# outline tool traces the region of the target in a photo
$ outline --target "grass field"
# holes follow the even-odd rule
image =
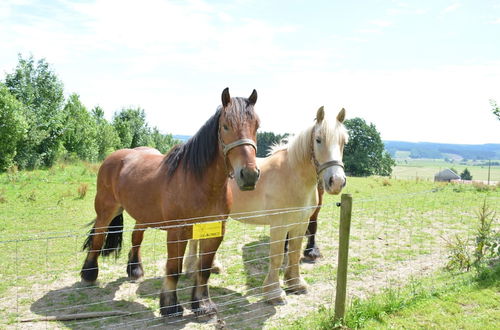
[[[79,283],[79,273],[85,254],[80,250],[88,228],[84,225],[94,218],[93,202],[97,164],[60,164],[51,169],[28,172],[6,173],[0,175],[0,256],[2,263],[0,270],[0,327],[21,327],[17,322],[21,318],[101,310],[118,310],[130,312],[130,316],[112,317],[99,320],[33,323],[28,325],[43,328],[91,328],[99,326],[129,328],[162,324],[162,320],[158,318],[158,293],[161,285],[166,257],[165,233],[157,230],[147,230],[143,246],[143,260],[146,276],[144,280],[137,283],[129,282],[126,277],[126,260],[133,220],[126,215],[124,251],[118,259],[101,260],[98,286],[86,287]],[[500,214],[500,196],[498,188],[478,189],[472,186],[437,184],[420,180],[400,180],[380,178],[350,178],[344,192],[351,193],[354,199],[351,240],[348,296],[352,299],[369,297],[387,287],[400,287],[412,278],[431,275],[446,263],[444,240],[456,234],[469,235],[472,230],[476,210],[485,199]],[[269,328],[306,315],[323,306],[330,306],[334,298],[336,268],[338,208],[334,205],[339,196],[328,196],[320,215],[318,240],[324,257],[318,264],[303,264],[300,270],[310,287],[308,295],[288,296],[287,306],[271,307],[261,301],[261,286],[267,271],[268,228],[251,226],[232,221],[228,223],[227,234],[218,254],[225,269],[223,274],[212,276],[210,280],[212,298],[219,305],[220,317],[232,328]],[[195,319],[188,311],[185,317],[174,321],[173,328],[204,328],[207,321]],[[180,283],[180,301],[189,301],[191,281],[184,276]]]
[[[397,166],[394,167],[392,175],[393,178],[406,179],[414,179],[419,178],[425,180],[433,181],[435,174],[442,170],[449,168],[453,168],[457,170],[458,174],[462,173],[466,167],[469,170],[474,180],[488,180],[488,172],[490,172],[490,181],[500,182],[500,166],[491,166],[489,170],[487,165],[477,165],[477,163],[469,162],[469,164],[465,165],[458,163],[450,163],[443,160],[435,159],[397,159]]]

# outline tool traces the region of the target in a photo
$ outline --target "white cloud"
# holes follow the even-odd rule
[[[443,10],[444,13],[448,13],[456,10],[461,7],[462,7],[462,4],[460,3],[453,3],[453,4],[447,7]]]
[[[479,66],[445,67],[434,70],[367,71],[346,71],[339,68],[341,60],[350,53],[336,48],[346,37],[331,38],[319,46],[306,49],[299,40],[292,44],[282,44],[282,36],[293,36],[302,27],[242,17],[236,18],[217,5],[205,1],[172,2],[153,0],[139,4],[134,1],[101,0],[82,4],[61,0],[59,8],[46,8],[39,14],[33,8],[20,14],[13,4],[1,2],[0,9],[6,6],[10,13],[0,17],[0,50],[9,49],[11,54],[0,52],[0,69],[11,70],[15,65],[17,52],[48,58],[62,80],[68,93],[77,92],[87,106],[102,105],[110,118],[112,112],[126,106],[140,106],[145,109],[149,121],[165,132],[193,134],[214,111],[219,102],[222,89],[228,85],[233,96],[248,96],[254,87],[260,92],[256,108],[262,119],[263,130],[280,132],[301,130],[314,119],[314,113],[321,104],[334,113],[345,106],[349,117],[359,116],[375,123],[385,139],[394,139],[473,143],[499,142],[497,123],[489,111],[488,98],[499,100],[500,63]],[[361,43],[391,25],[390,21],[375,20],[362,31],[362,38],[349,38]],[[409,7],[400,7],[412,13],[416,10]]]
[[[497,19],[492,22],[492,24],[500,24],[500,18]]]
[[[380,27],[388,27],[394,24],[390,21],[384,20],[373,20],[369,22],[371,23],[370,24]]]

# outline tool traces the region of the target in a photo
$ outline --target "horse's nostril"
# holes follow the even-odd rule
[[[331,176],[329,180],[329,185],[330,187],[333,186],[334,180],[333,176],[332,178]]]
[[[342,186],[343,187],[345,187],[347,183],[347,181],[345,178]]]
[[[240,171],[240,176],[243,180],[244,178],[244,171],[242,168]]]
[[[261,173],[260,169],[257,169],[257,180],[260,176],[260,172]]]

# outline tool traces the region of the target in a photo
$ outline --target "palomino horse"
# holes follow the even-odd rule
[[[127,273],[132,280],[144,276],[139,249],[145,231],[149,226],[167,230],[167,243],[168,259],[166,265],[166,275],[160,296],[160,309],[162,316],[181,315],[183,310],[177,299],[177,283],[182,270],[182,262],[187,242],[192,236],[192,223],[226,219],[230,210],[232,199],[227,177],[235,175],[235,190],[254,190],[260,172],[256,163],[256,131],[260,122],[254,110],[257,96],[255,89],[249,98],[231,98],[227,87],[222,93],[222,104],[215,113],[193,137],[184,144],[175,146],[167,155],[162,155],[156,150],[151,148],[121,149],[106,158],[99,169],[95,202],[96,219],[84,247],[89,250],[81,272],[82,281],[93,283],[98,277],[98,258],[99,254],[108,255],[114,250],[117,254],[121,246],[121,238],[123,230],[123,210],[127,211],[137,222],[132,235],[132,248],[129,254]],[[203,252],[192,293],[191,307],[198,314],[211,314],[216,312],[216,305],[210,300],[207,282],[210,275],[209,269],[223,237],[203,239],[200,247]]]
[[[238,192],[235,181],[230,184],[233,195],[233,204],[231,212],[233,218],[246,223],[258,225],[270,225],[270,263],[268,273],[263,285],[265,300],[272,304],[285,304],[285,292],[281,289],[279,281],[279,269],[283,262],[285,241],[288,234],[290,248],[284,276],[287,291],[298,294],[307,292],[307,285],[300,275],[299,269],[300,251],[303,237],[308,226],[310,216],[318,202],[317,187],[318,179],[322,182],[324,190],[330,194],[339,194],[346,182],[342,161],[343,149],[348,139],[347,131],[342,123],[345,117],[344,108],[330,121],[325,115],[323,107],[318,110],[314,125],[301,132],[289,144],[275,147],[268,158],[258,158],[257,164],[261,170],[261,177],[255,190],[244,194]],[[296,208],[298,212],[265,215],[256,217],[238,218],[241,214],[256,211],[283,209],[286,208]],[[186,264],[188,268],[196,269],[197,241],[191,239]]]

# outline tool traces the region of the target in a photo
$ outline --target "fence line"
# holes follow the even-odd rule
[[[73,321],[63,323],[74,328],[159,326],[168,325],[181,328],[193,322],[201,326],[208,325],[195,317],[189,310],[191,299],[188,292],[195,286],[190,284],[189,271],[184,271],[179,286],[180,305],[186,308],[184,317],[161,319],[158,312],[158,297],[164,273],[160,270],[166,261],[165,234],[159,230],[148,230],[144,241],[142,263],[147,276],[141,281],[129,282],[121,274],[125,273],[126,259],[123,255],[115,261],[100,259],[100,282],[91,286],[79,285],[79,272],[84,256],[76,244],[86,235],[79,230],[54,233],[25,234],[22,238],[1,240],[0,245],[5,257],[0,273],[0,280],[8,285],[1,288],[0,311],[0,327],[11,325],[23,328],[21,320],[28,317],[59,315],[76,311],[80,312],[111,308],[126,311],[127,315],[109,316],[98,319]],[[351,240],[349,267],[345,274],[348,281],[347,292],[349,299],[366,296],[387,286],[400,285],[414,277],[429,274],[444,265],[446,255],[441,237],[449,237],[457,233],[470,233],[470,219],[474,218],[473,210],[474,202],[464,195],[453,196],[452,202],[440,194],[439,188],[413,193],[355,199],[355,205],[352,211]],[[309,283],[309,294],[287,297],[288,306],[272,307],[265,303],[263,280],[269,263],[269,226],[253,226],[228,220],[225,239],[216,255],[226,268],[222,275],[212,274],[209,282],[212,300],[217,303],[219,323],[235,328],[253,326],[262,327],[299,317],[322,306],[332,307],[337,278],[343,277],[334,266],[341,260],[336,255],[339,240],[336,202],[322,204],[319,222],[318,240],[323,256],[315,265],[301,264],[302,277]],[[312,211],[316,206],[243,212],[238,219],[248,219]],[[496,202],[499,198],[491,195],[488,199]],[[212,219],[216,216],[196,218],[200,220]],[[131,248],[126,239],[124,248]],[[123,229],[124,234],[134,230]],[[155,237],[162,233],[162,240]],[[279,253],[286,259],[287,253]],[[176,223],[175,227],[187,225]]]

